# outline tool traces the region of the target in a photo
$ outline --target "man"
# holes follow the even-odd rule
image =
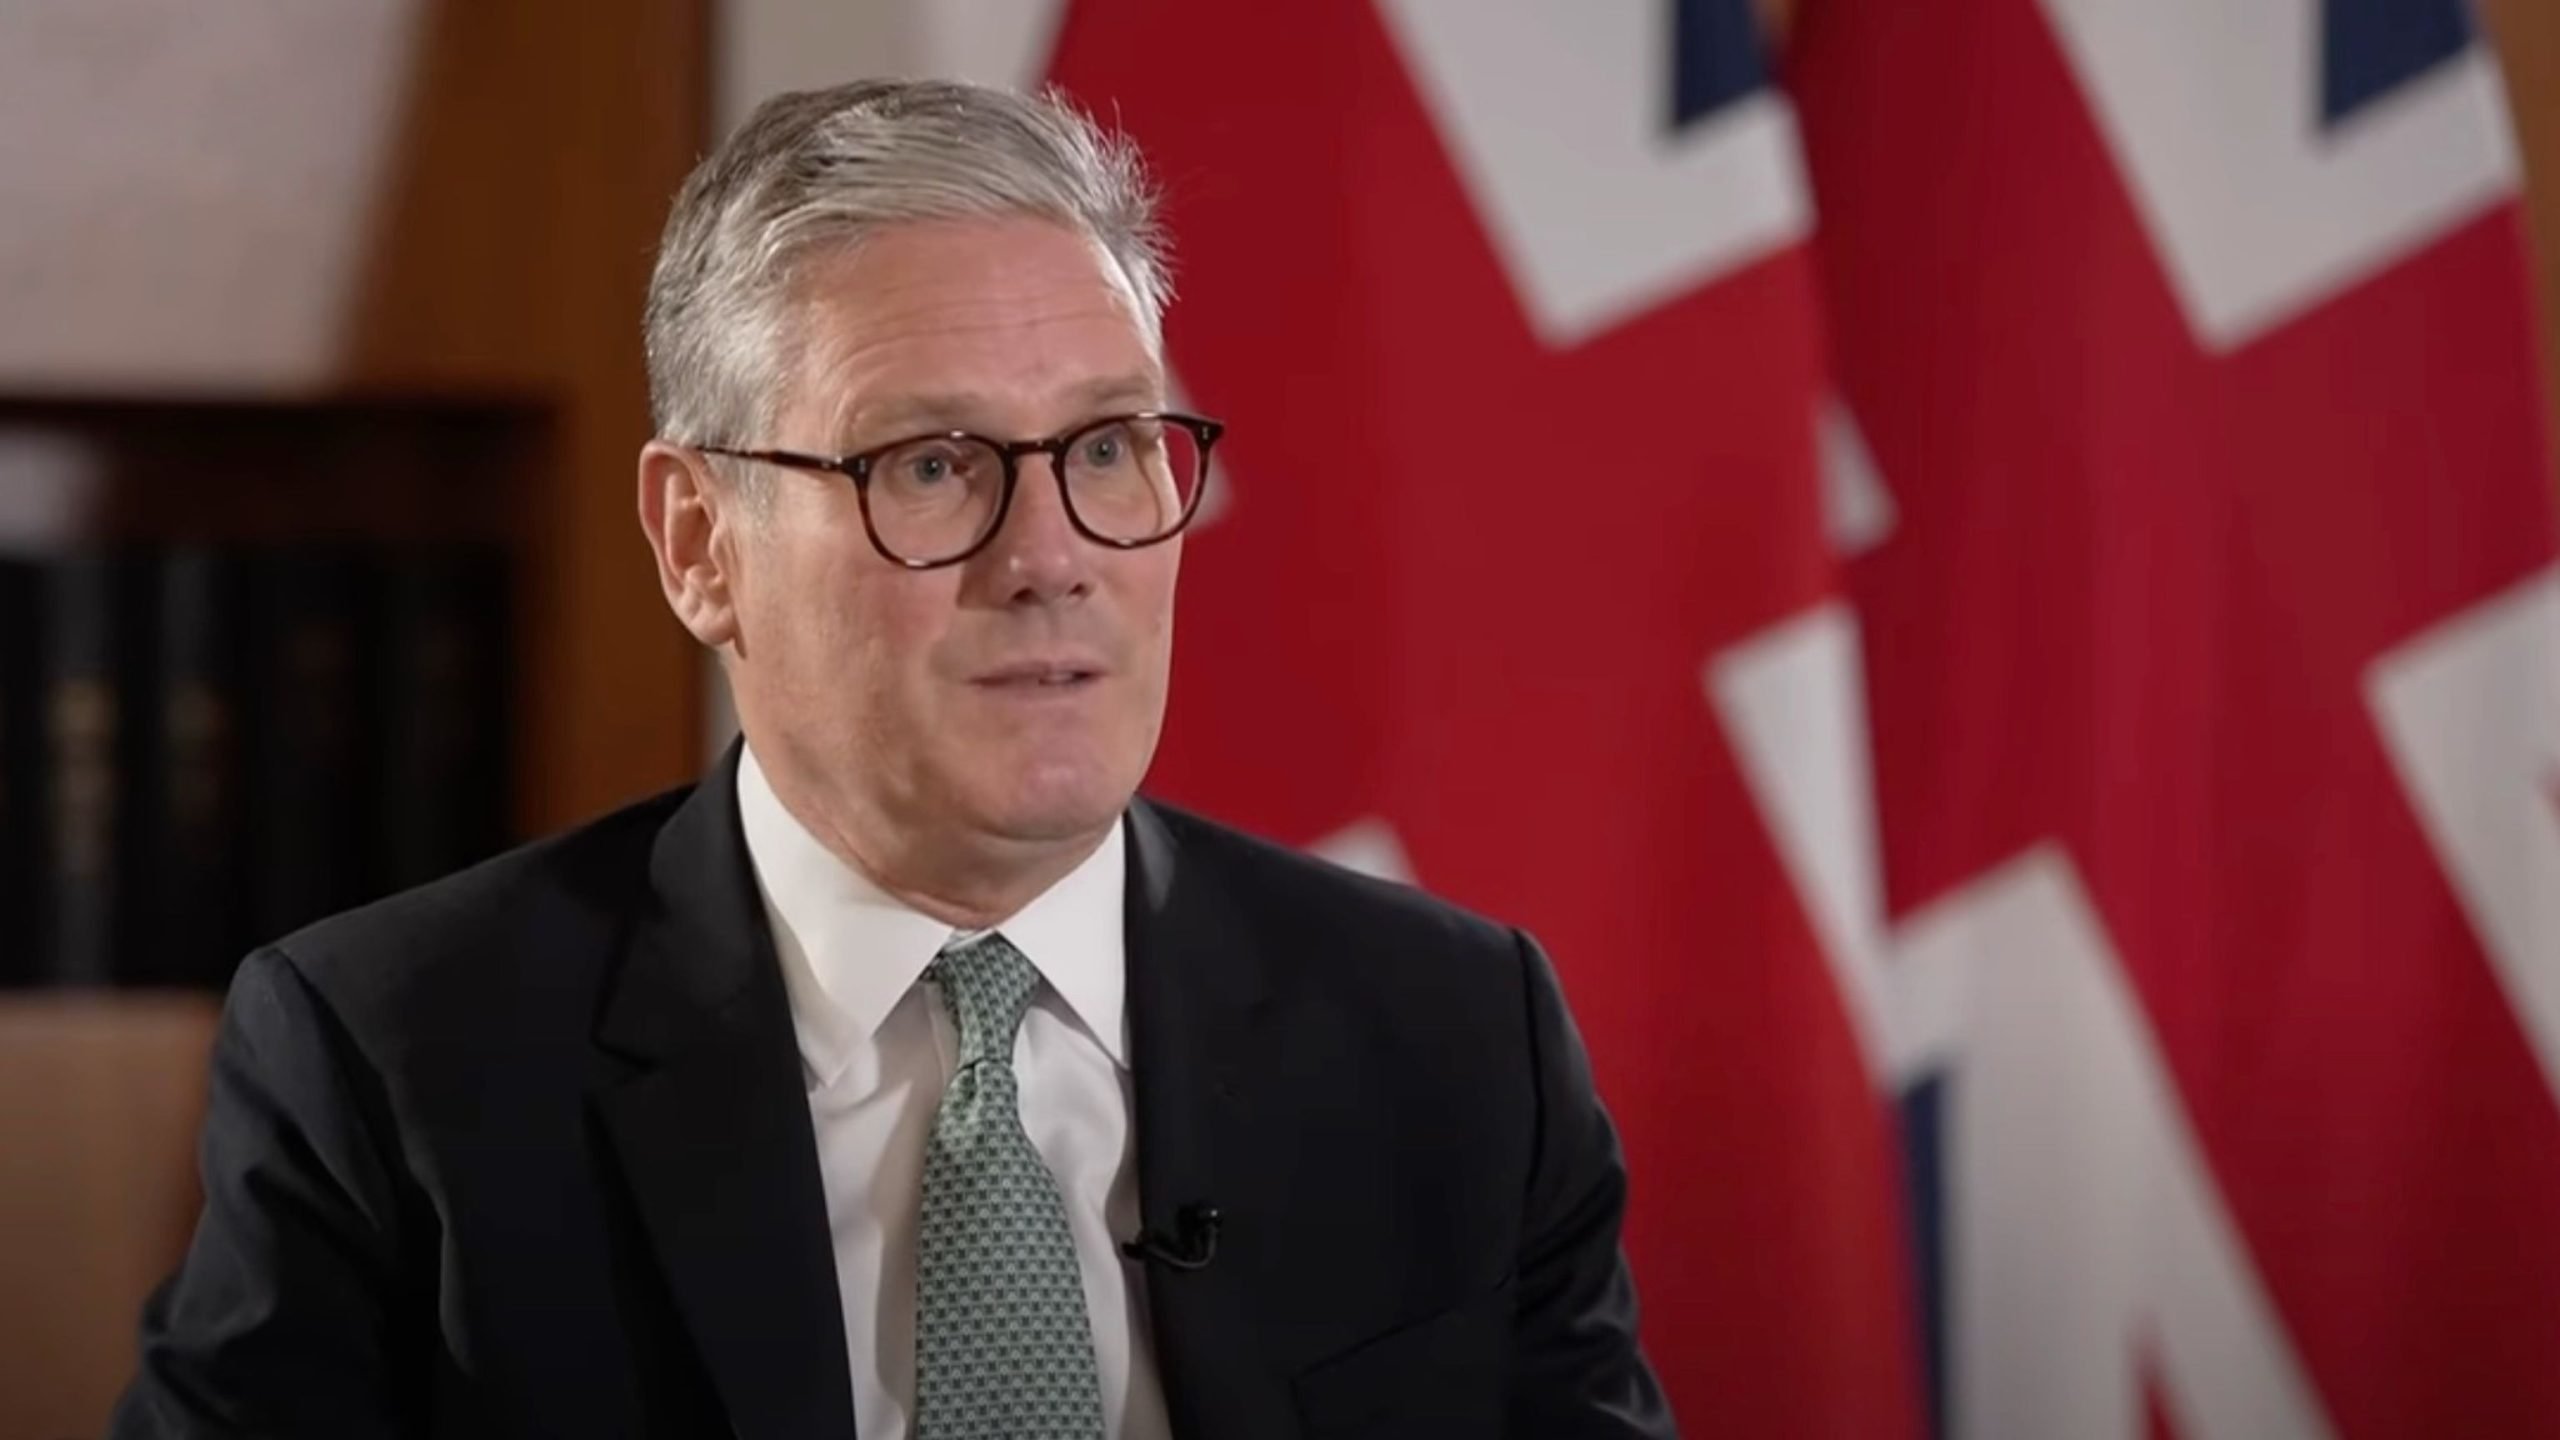
[[[1196,509],[1220,427],[1166,410],[1159,321],[1168,290],[1145,179],[1131,151],[1061,105],[952,84],[876,84],[776,98],[697,171],[676,202],[647,304],[658,438],[642,449],[638,506],[670,606],[727,669],[744,738],[705,783],[288,938],[247,961],[228,1002],[204,1142],[205,1214],[183,1269],[153,1302],[117,1434],[1007,1437],[1669,1435],[1618,1242],[1625,1176],[1548,962],[1523,935],[1135,798],[1163,717],[1180,531]]]

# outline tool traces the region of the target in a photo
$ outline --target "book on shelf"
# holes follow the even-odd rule
[[[498,851],[509,839],[513,780],[508,729],[513,681],[507,622],[509,592],[507,554],[496,544],[460,542],[393,555],[383,570],[374,674],[380,847],[371,888],[388,892],[426,882]]]
[[[137,897],[147,897],[142,927],[124,977],[133,983],[186,984],[227,976],[243,934],[243,891],[248,858],[240,842],[248,797],[245,755],[242,578],[241,557],[219,546],[190,544],[171,547],[158,555],[151,589],[156,629],[141,707],[142,742],[136,780]]]
[[[42,978],[70,985],[106,985],[123,978],[121,961],[138,936],[137,907],[118,892],[132,868],[130,781],[136,746],[131,713],[141,675],[135,568],[126,555],[107,548],[83,547],[48,559],[40,573],[35,681],[40,709],[38,840],[43,855],[37,872],[46,891]]]
[[[246,835],[251,862],[250,927],[259,938],[272,938],[358,902],[362,895],[366,809],[362,739],[365,722],[361,669],[367,632],[365,569],[359,557],[341,546],[325,545],[287,547],[260,557],[248,579],[250,666],[247,701],[252,718],[250,771],[254,797]]]
[[[45,919],[37,873],[41,861],[37,843],[43,799],[41,726],[35,622],[39,567],[34,560],[15,554],[0,554],[0,918],[0,985],[32,982]]]

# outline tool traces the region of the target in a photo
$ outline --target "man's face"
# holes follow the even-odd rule
[[[1066,841],[1105,829],[1133,794],[1154,753],[1165,701],[1180,539],[1129,552],[1104,548],[1074,532],[1046,456],[1022,459],[1020,481],[1000,532],[966,562],[929,571],[903,570],[871,546],[850,480],[773,469],[769,510],[740,531],[734,595],[739,638],[730,674],[749,739],[812,785],[840,839],[860,850],[873,826],[932,848]],[[1093,241],[1047,221],[1008,219],[895,226],[804,268],[791,319],[802,348],[774,430],[748,443],[825,454],[853,453],[930,432],[964,429],[998,440],[1052,437],[1101,416],[1162,405],[1163,376],[1120,270]]]

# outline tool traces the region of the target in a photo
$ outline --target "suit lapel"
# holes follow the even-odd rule
[[[1156,1234],[1176,1234],[1184,1207],[1214,1204],[1223,1214],[1220,1257],[1202,1270],[1184,1271],[1153,1260],[1145,1264],[1154,1344],[1174,1431],[1181,1436],[1284,1437],[1296,1435],[1286,1384],[1270,1370],[1252,1321],[1243,1252],[1252,1250],[1260,1223],[1251,1171],[1253,1087],[1267,1004],[1267,974],[1246,917],[1199,866],[1186,867],[1176,831],[1163,814],[1141,800],[1129,810],[1126,928],[1131,1049],[1142,1224]]]
[[[736,818],[736,746],[662,830],[652,860],[653,906],[640,922],[600,1017],[597,1043],[633,1066],[598,1096],[600,1114],[668,1284],[738,1433],[749,1440],[853,1435],[851,1384],[829,1222],[789,1009]]]

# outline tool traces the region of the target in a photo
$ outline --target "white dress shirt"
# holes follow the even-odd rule
[[[799,1044],[833,1238],[859,1434],[866,1440],[903,1440],[910,1434],[915,1372],[916,1250],[925,1144],[957,1056],[954,1026],[936,988],[919,982],[934,955],[963,932],[905,906],[825,849],[781,803],[750,749],[738,765],[738,800],[744,836],[778,953]],[[1124,850],[1119,824],[1087,861],[997,928],[1044,977],[1017,1034],[1014,1056],[1023,1126],[1060,1187],[1076,1251],[1100,1375],[1106,1433],[1129,1440],[1161,1440],[1168,1432],[1150,1344],[1142,1265],[1122,1258],[1116,1242],[1138,1230],[1138,1198],[1125,1015]]]

